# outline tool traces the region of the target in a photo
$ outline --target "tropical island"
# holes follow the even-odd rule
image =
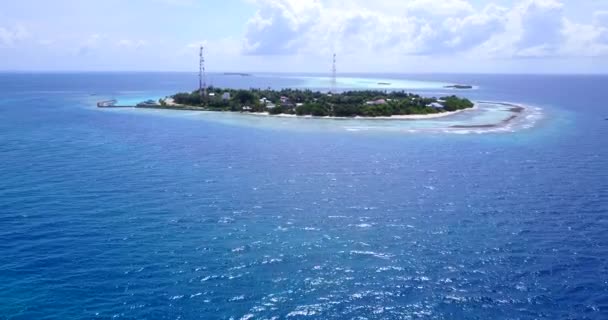
[[[471,85],[455,84],[456,85],[451,85],[445,86],[445,88],[458,89],[473,89],[473,86]]]
[[[252,75],[248,73],[232,72],[225,72],[224,75],[229,76],[238,76],[247,77],[252,76]]]
[[[156,107],[166,109],[172,109],[235,112],[258,114],[326,117],[385,117],[419,115],[445,115],[474,107],[474,103],[467,99],[458,97],[453,95],[440,98],[431,98],[401,91],[394,91],[390,92],[369,90],[359,91],[350,91],[339,93],[329,94],[318,91],[290,89],[275,90],[269,89],[252,89],[244,90],[209,87],[204,95],[198,90],[191,92],[179,93],[165,99],[160,99]],[[155,107],[147,101],[145,107]]]

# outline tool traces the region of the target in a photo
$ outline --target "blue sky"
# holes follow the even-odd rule
[[[608,73],[608,1],[598,0],[374,0],[102,0],[19,0],[0,4],[0,70],[26,71],[194,71],[197,67],[197,47],[203,43],[207,49],[208,70],[213,71],[326,72],[330,69],[331,53],[337,52],[339,72],[377,72],[574,73]]]

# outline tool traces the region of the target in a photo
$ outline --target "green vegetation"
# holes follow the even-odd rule
[[[225,89],[210,87],[206,99],[202,99],[198,90],[190,93],[179,93],[173,96],[175,103],[187,106],[198,106],[214,111],[253,112],[267,112],[274,115],[283,114],[293,114],[301,116],[309,115],[316,116],[352,117],[357,116],[374,117],[400,115],[425,114],[433,114],[464,109],[473,107],[473,103],[468,99],[451,96],[440,98],[430,98],[401,91],[388,92],[380,91],[349,91],[333,95],[309,90],[303,90],[285,89],[281,90],[261,89],[240,90],[232,89]]]

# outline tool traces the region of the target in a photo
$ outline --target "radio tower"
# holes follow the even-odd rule
[[[204,48],[202,45],[200,48],[200,55],[199,76],[199,92],[201,97],[201,101],[206,101],[207,94],[206,75],[205,65],[204,52]]]
[[[330,93],[334,94],[335,92],[336,94],[337,80],[337,76],[336,59],[336,55],[334,52],[333,57],[332,75],[331,84],[331,89]]]

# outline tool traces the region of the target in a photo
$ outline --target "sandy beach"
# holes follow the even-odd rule
[[[450,112],[446,112],[434,114],[416,115],[396,115],[392,116],[370,117],[363,117],[359,116],[353,117],[320,117],[308,115],[304,116],[300,116],[292,114],[284,114],[272,115],[267,112],[259,113],[242,113],[246,115],[266,117],[291,118],[327,119],[336,120],[419,120],[434,119],[446,117],[465,112],[470,111],[477,109],[477,103],[474,107],[467,109],[459,110]]]
[[[212,111],[206,110],[200,107],[193,107],[177,104],[170,98],[164,99],[166,106],[156,106],[152,107],[148,106],[139,108],[173,110],[228,113],[238,114],[243,116],[260,117],[287,118],[291,119],[350,120],[377,120],[408,121],[435,119],[443,118],[470,111],[479,109],[479,104],[490,103],[506,107],[512,115],[498,122],[494,123],[463,125],[454,125],[449,128],[458,129],[495,128],[506,125],[519,118],[526,108],[517,104],[502,102],[497,102],[477,101],[472,108],[448,112],[444,112],[436,114],[416,115],[396,115],[388,117],[363,117],[359,116],[353,117],[320,117],[308,115],[304,116],[300,116],[293,114],[283,114],[273,115],[266,112],[261,113],[245,112],[221,111]]]

